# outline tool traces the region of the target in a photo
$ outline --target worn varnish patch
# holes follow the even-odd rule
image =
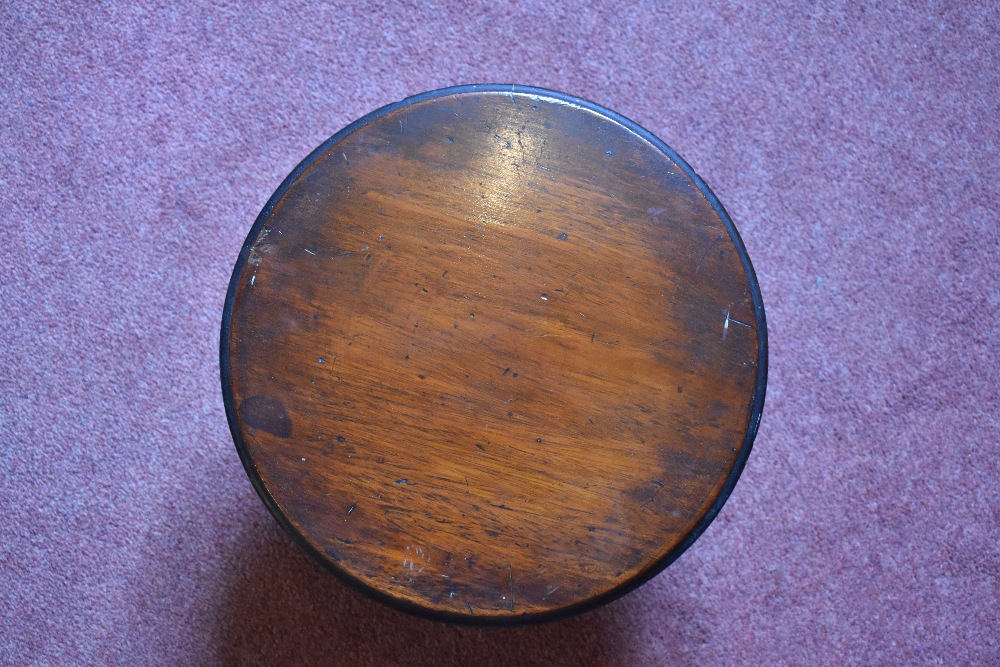
[[[554,618],[612,598],[654,574],[682,551],[717,512],[746,457],[762,407],[766,340],[760,294],[741,245],[708,190],[658,141],[630,122],[577,100],[535,89],[489,87],[446,92],[413,99],[374,115],[325,146],[276,194],[258,221],[233,279],[223,350],[226,402],[249,473],[277,516],[323,563],[358,587],[413,611],[458,621],[499,623]]]

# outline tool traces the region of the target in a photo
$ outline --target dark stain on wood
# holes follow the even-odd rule
[[[289,438],[292,434],[292,422],[281,402],[272,397],[263,395],[252,395],[240,402],[239,414],[245,424],[249,427],[263,431],[281,438]]]

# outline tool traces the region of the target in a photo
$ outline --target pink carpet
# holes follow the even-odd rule
[[[0,507],[0,663],[8,665],[926,665],[1000,665],[1000,462],[1000,180],[1000,10],[990,2],[837,3],[678,3],[418,3],[321,7],[294,1],[279,9],[225,2],[139,8],[132,3],[7,2],[0,9],[0,207],[6,240],[0,251]],[[566,621],[520,629],[457,628],[413,618],[364,599],[331,578],[284,535],[254,493],[232,444],[220,397],[217,351],[222,304],[233,263],[255,215],[286,174],[323,139],[374,108],[428,89],[473,82],[513,82],[567,91],[619,111],[663,138],[698,171],[732,214],[757,269],[767,310],[771,346],[768,398],[758,439],[743,477],[716,522],[673,566],[639,590],[599,610]]]

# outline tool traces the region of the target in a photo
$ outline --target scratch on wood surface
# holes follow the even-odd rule
[[[509,597],[508,601],[509,607],[509,611],[514,611],[514,587],[512,570],[512,566],[508,562],[509,586]]]
[[[730,316],[730,306],[725,309],[724,313],[725,317],[723,328],[722,340],[726,340],[730,322],[746,328],[753,329],[753,326],[747,323],[741,321]]]
[[[656,487],[655,491],[651,495],[649,499],[648,499],[640,505],[640,509],[644,508],[653,501],[664,485],[660,482],[656,480],[652,480],[650,483]]]

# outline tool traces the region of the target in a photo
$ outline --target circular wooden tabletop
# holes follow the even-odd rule
[[[480,623],[524,622],[564,616],[613,599],[655,575],[692,543],[719,511],[740,474],[758,427],[766,382],[766,333],[760,292],[742,242],[721,205],[685,162],[650,133],[611,111],[566,95],[518,86],[470,86],[427,93],[378,110],[341,131],[310,155],[279,188],[255,222],[234,270],[223,318],[221,361],[224,400],[237,448],[252,482],[272,513],[306,550],[347,582],[397,607],[446,620]]]

